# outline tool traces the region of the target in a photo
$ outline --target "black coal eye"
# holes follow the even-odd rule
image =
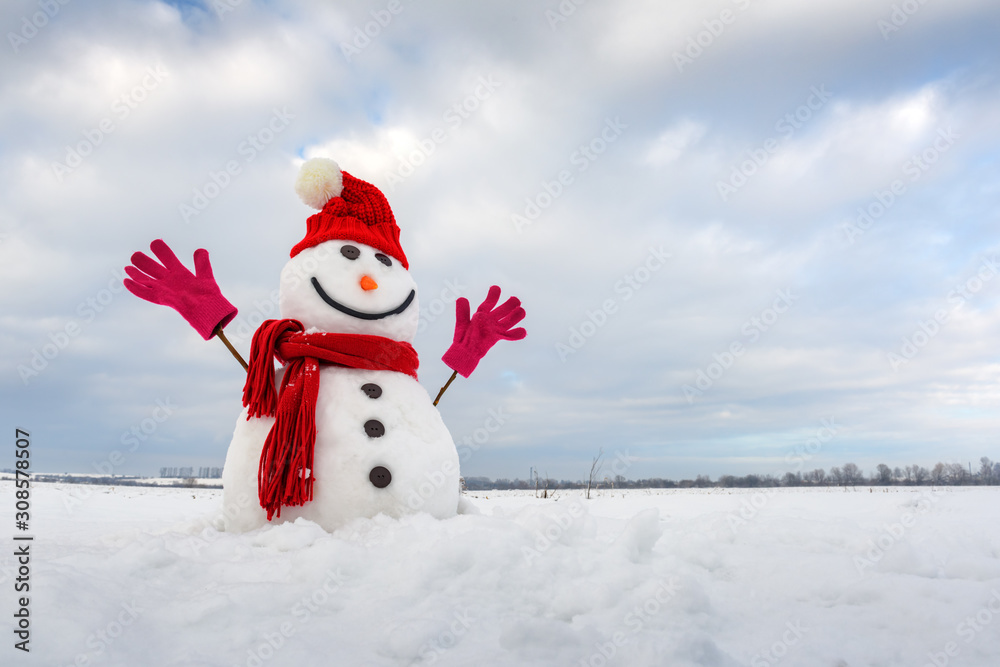
[[[340,250],[341,254],[346,258],[350,260],[356,260],[360,255],[360,251],[357,247],[350,245],[345,245]]]
[[[388,267],[392,267],[392,262],[390,258],[384,254],[378,252],[375,256],[376,259]]]

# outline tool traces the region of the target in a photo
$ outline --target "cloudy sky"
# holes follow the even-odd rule
[[[524,300],[528,339],[498,344],[470,379],[455,382],[440,408],[463,453],[463,474],[526,478],[532,465],[552,477],[580,479],[599,448],[629,478],[784,472],[855,462],[863,467],[1000,459],[1000,263],[1000,41],[1000,6],[991,1],[782,0],[523,2],[347,1],[68,2],[16,0],[0,8],[6,42],[0,53],[0,245],[3,424],[31,431],[35,470],[155,474],[161,466],[221,466],[240,406],[243,372],[218,341],[203,342],[174,311],[141,301],[119,287],[130,254],[163,237],[188,264],[195,248],[209,249],[219,284],[241,313],[227,331],[245,355],[254,325],[273,314],[278,276],[310,213],[291,188],[303,158],[325,155],[384,190],[396,215],[421,299],[421,382],[433,394],[451,373],[439,360],[451,341],[456,293],[478,304],[492,283]],[[504,422],[493,434],[484,430],[492,413]]]

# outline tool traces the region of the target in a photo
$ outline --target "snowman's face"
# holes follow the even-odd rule
[[[280,309],[283,317],[299,320],[305,328],[328,332],[379,335],[399,341],[412,342],[418,325],[419,315],[415,282],[399,261],[370,246],[347,240],[331,240],[301,251],[286,264],[280,279]]]

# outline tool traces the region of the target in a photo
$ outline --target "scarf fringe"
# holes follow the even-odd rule
[[[269,521],[276,515],[280,517],[281,507],[300,506],[313,499],[313,486],[315,479],[313,472],[314,445],[316,436],[315,421],[315,398],[318,393],[318,365],[314,359],[301,359],[292,361],[286,370],[286,378],[295,377],[298,381],[282,383],[282,399],[274,425],[269,433],[262,450],[258,472],[258,490],[261,507],[265,509]]]

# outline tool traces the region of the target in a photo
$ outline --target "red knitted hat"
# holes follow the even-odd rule
[[[321,211],[307,218],[307,231],[305,237],[291,249],[290,257],[294,257],[303,250],[333,239],[352,240],[375,248],[396,259],[408,270],[408,262],[399,242],[399,228],[387,201],[378,188],[341,170],[337,163],[327,158],[312,158],[303,164],[294,187],[304,203]]]

